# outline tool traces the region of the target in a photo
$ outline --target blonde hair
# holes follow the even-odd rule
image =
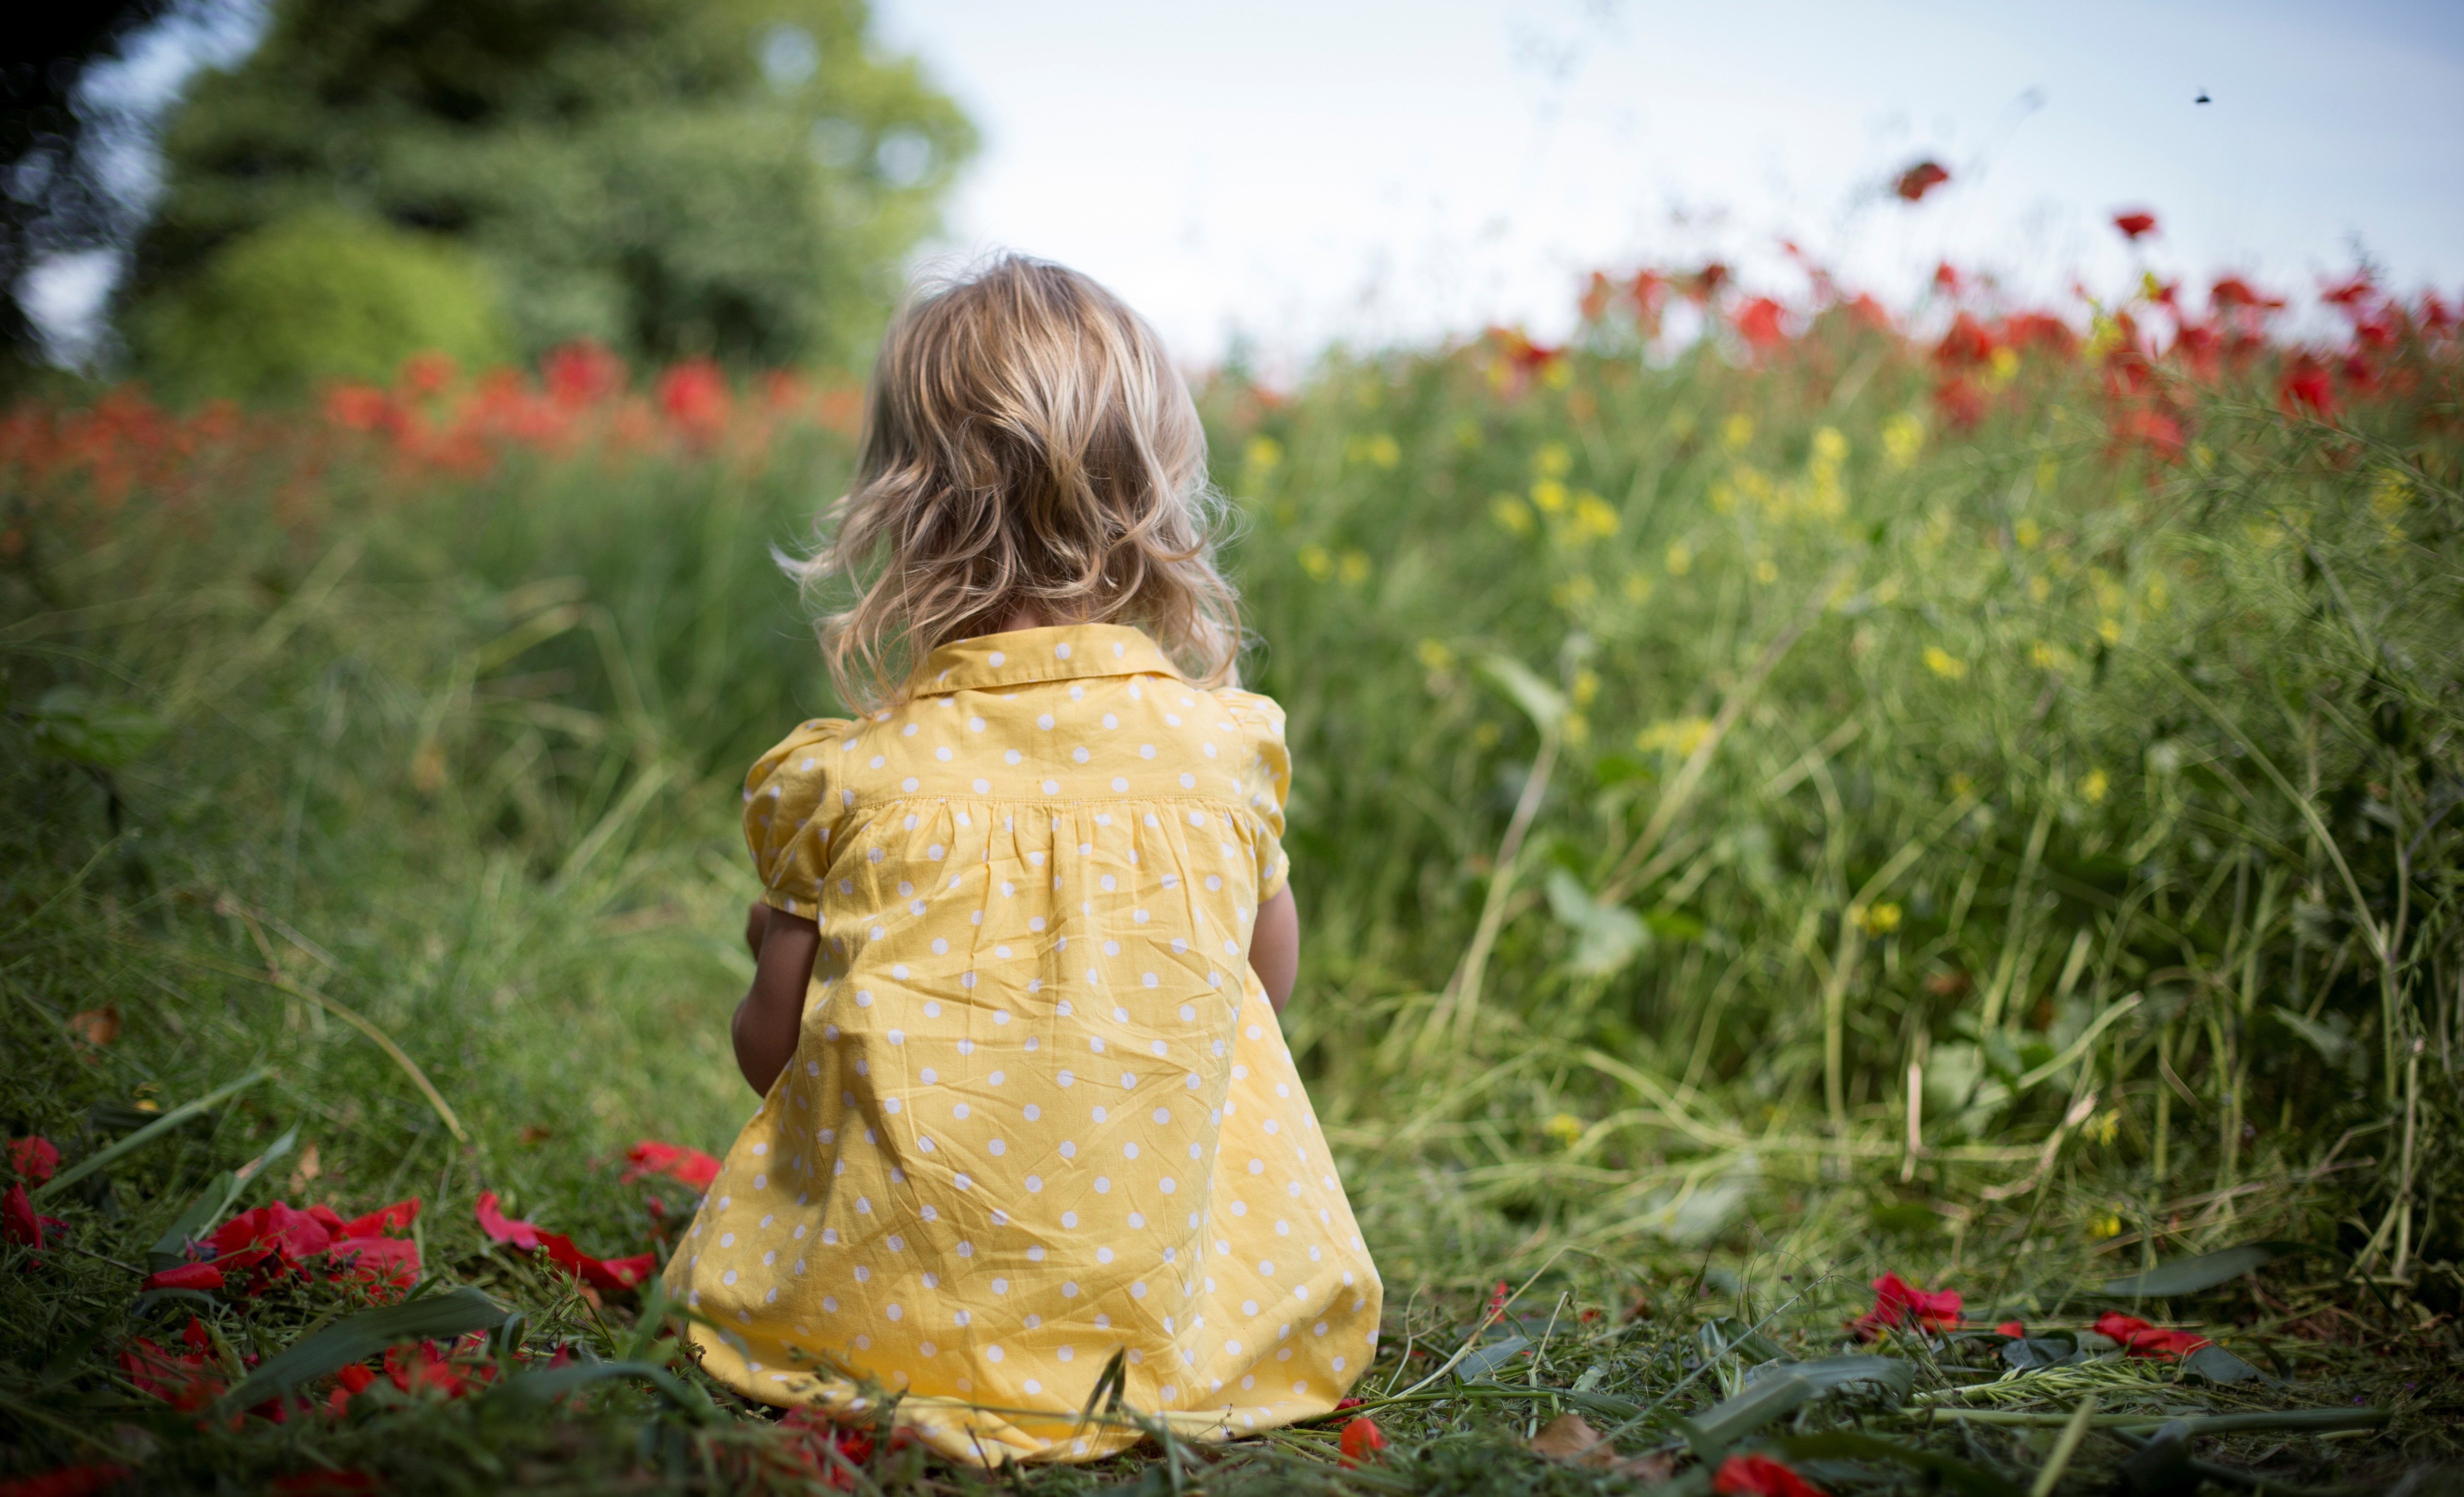
[[[816,630],[841,698],[869,709],[904,695],[928,652],[938,644],[996,630],[1022,605],[1056,623],[1121,623],[1144,626],[1191,678],[1212,686],[1230,680],[1240,638],[1236,592],[1212,561],[1220,500],[1206,485],[1206,441],[1189,392],[1152,328],[1115,296],[1084,275],[1045,261],[1005,254],[964,274],[917,285],[891,321],[869,384],[859,462],[851,489],[826,511],[819,553],[788,566],[810,598],[835,585],[854,600],[821,618]]]

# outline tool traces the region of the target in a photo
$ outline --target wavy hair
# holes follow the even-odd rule
[[[825,512],[817,554],[786,564],[811,600],[853,594],[845,606],[821,613],[816,633],[842,699],[873,709],[905,695],[931,649],[996,629],[1023,605],[1057,623],[1123,623],[1146,627],[1190,677],[1211,687],[1232,680],[1240,636],[1236,592],[1213,562],[1221,501],[1206,484],[1206,442],[1191,396],[1151,326],[1112,294],[1084,275],[1046,261],[1006,254],[957,275],[919,283],[892,319],[869,386],[859,462],[850,490]]]

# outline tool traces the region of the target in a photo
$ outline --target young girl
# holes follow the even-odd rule
[[[737,1063],[763,1103],[733,1147],[666,1275],[670,1289],[707,1320],[690,1331],[707,1372],[751,1398],[871,1417],[876,1398],[897,1396],[897,1422],[957,1461],[1093,1460],[1133,1442],[1137,1430],[1080,1417],[1108,1360],[1123,1354],[1127,1403],[1192,1439],[1222,1439],[1329,1412],[1373,1357],[1382,1291],[1277,1024],[1294,977],[1299,931],[1280,840],[1289,772],[1277,704],[1232,687],[1238,616],[1205,534],[1203,437],[1191,399],[1148,325],[1099,285],[1060,266],[1010,257],[913,298],[892,324],[871,384],[859,473],[805,581],[851,578],[861,596],[821,630],[841,697],[871,708],[859,718],[805,722],[759,761],[746,781],[744,827],[765,892],[748,929],[759,970],[733,1024]]]

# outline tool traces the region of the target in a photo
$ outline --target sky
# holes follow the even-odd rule
[[[1727,259],[1754,289],[1802,298],[1808,284],[1778,249],[1791,238],[1850,284],[1911,307],[1939,260],[1997,276],[2013,296],[2068,303],[2075,279],[2103,293],[2134,284],[2142,268],[2204,278],[2226,270],[2301,294],[2365,255],[2398,287],[2464,291],[2464,6],[2353,0],[2338,5],[1803,3],[1681,5],[1617,0],[1246,0],[1239,6],[1159,5],[1124,0],[879,0],[882,45],[913,54],[981,126],[985,146],[962,178],[935,254],[949,260],[1004,248],[1058,258],[1108,282],[1155,321],[1180,359],[1209,364],[1238,346],[1268,369],[1299,365],[1326,344],[1427,343],[1502,322],[1562,335],[1588,272]],[[1950,169],[1951,183],[1912,207],[1884,191],[1896,172],[1928,156]],[[2161,231],[2134,251],[2109,222],[2120,209],[2153,210]]]
[[[2397,288],[2464,292],[2464,6],[2410,0],[2029,6],[1906,0],[1686,4],[1656,0],[1244,0],[1237,6],[1123,0],[875,0],[877,46],[914,56],[979,123],[984,136],[919,267],[1008,249],[1057,258],[1106,280],[1155,321],[1179,359],[1200,367],[1239,351],[1269,377],[1296,374],[1326,345],[1425,344],[1514,323],[1548,341],[1565,333],[1588,273],[1728,261],[1750,290],[1803,299],[1807,280],[1779,249],[1792,239],[1851,287],[1913,309],[1938,261],[1994,276],[2013,297],[2076,309],[2074,283],[2111,295],[2151,270],[2198,281],[2224,271],[2299,294],[2366,257]],[[261,0],[197,0],[87,85],[142,109],[169,104],[197,65],[245,56],[264,21]],[[66,359],[91,352],[118,258],[99,253],[48,263],[23,288]],[[1915,206],[1888,196],[1890,178],[1925,158],[1946,165],[1952,180]],[[2133,248],[2109,222],[2124,208],[2155,212],[2160,232]],[[142,197],[158,164],[141,147],[122,165]]]

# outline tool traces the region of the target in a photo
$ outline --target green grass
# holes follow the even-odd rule
[[[2113,1307],[2205,1330],[2269,1376],[2221,1386],[2143,1357],[2009,1376],[1990,1337],[1885,1342],[1914,1372],[1905,1398],[1851,1387],[1740,1437],[1850,1492],[1930,1480],[1894,1456],[1818,1442],[1857,1432],[2027,1489],[2088,1394],[2104,1417],[2374,1407],[2391,1421],[2360,1434],[2265,1427],[2201,1437],[2199,1458],[2297,1484],[2378,1487],[2456,1459],[2457,1166],[2464,605],[2453,345],[2410,342],[2377,393],[2332,426],[2283,416],[2264,374],[2116,398],[2095,369],[2032,357],[1967,429],[1933,414],[1923,351],[1835,319],[1751,367],[1705,349],[1661,368],[1610,323],[1529,388],[1483,348],[1332,362],[1287,399],[1221,379],[1203,392],[1257,648],[1246,675],[1290,709],[1305,967],[1287,1024],[1388,1286],[1390,1326],[1366,1380],[1390,1451],[1362,1471],[1334,1465],[1334,1424],[1231,1446],[1181,1470],[1185,1490],[1621,1490],[1636,1478],[1527,1454],[1537,1428],[1570,1409],[1707,1490],[1678,1420],[1738,1392],[1755,1361],[1835,1354],[1881,1271],[1965,1293],[1969,1322],[2076,1330]],[[754,883],[733,826],[741,767],[786,726],[832,705],[807,632],[765,548],[799,543],[848,458],[826,429],[746,419],[715,452],[612,441],[418,462],[302,415],[207,416],[159,428],[127,407],[11,427],[0,838],[0,1121],[81,1157],[169,1108],[265,1067],[272,1077],[44,1201],[66,1240],[0,1263],[0,1468],[109,1459],[148,1490],[243,1488],[311,1470],[373,1471],[393,1489],[801,1489],[785,1434],[751,1411],[617,1379],[541,1414],[493,1398],[366,1398],[349,1417],[208,1422],[137,1391],[117,1358],[132,1336],[169,1344],[197,1310],[231,1358],[270,1354],[364,1303],[353,1288],[141,1303],[143,1253],[216,1173],[299,1131],[242,1196],[360,1210],[417,1193],[427,1274],[519,1307],[528,1346],[665,1355],[634,1301],[589,1302],[476,1228],[480,1189],[605,1256],[664,1247],[690,1193],[618,1183],[624,1146],[647,1136],[719,1151],[750,1110],[722,1034],[749,967],[735,934]],[[882,1490],[1174,1488],[1155,1446],[1107,1467],[985,1480],[883,1452],[863,1478]],[[2263,1239],[2319,1247],[2208,1291],[2133,1306],[2093,1292],[2108,1277]],[[1471,1384],[1441,1375],[1503,1279],[1534,1353]],[[2078,1442],[2057,1490],[2102,1490],[2129,1448],[2106,1424]],[[2177,457],[2114,435],[2152,400],[2188,429]],[[397,1041],[449,1114],[346,1012]]]

